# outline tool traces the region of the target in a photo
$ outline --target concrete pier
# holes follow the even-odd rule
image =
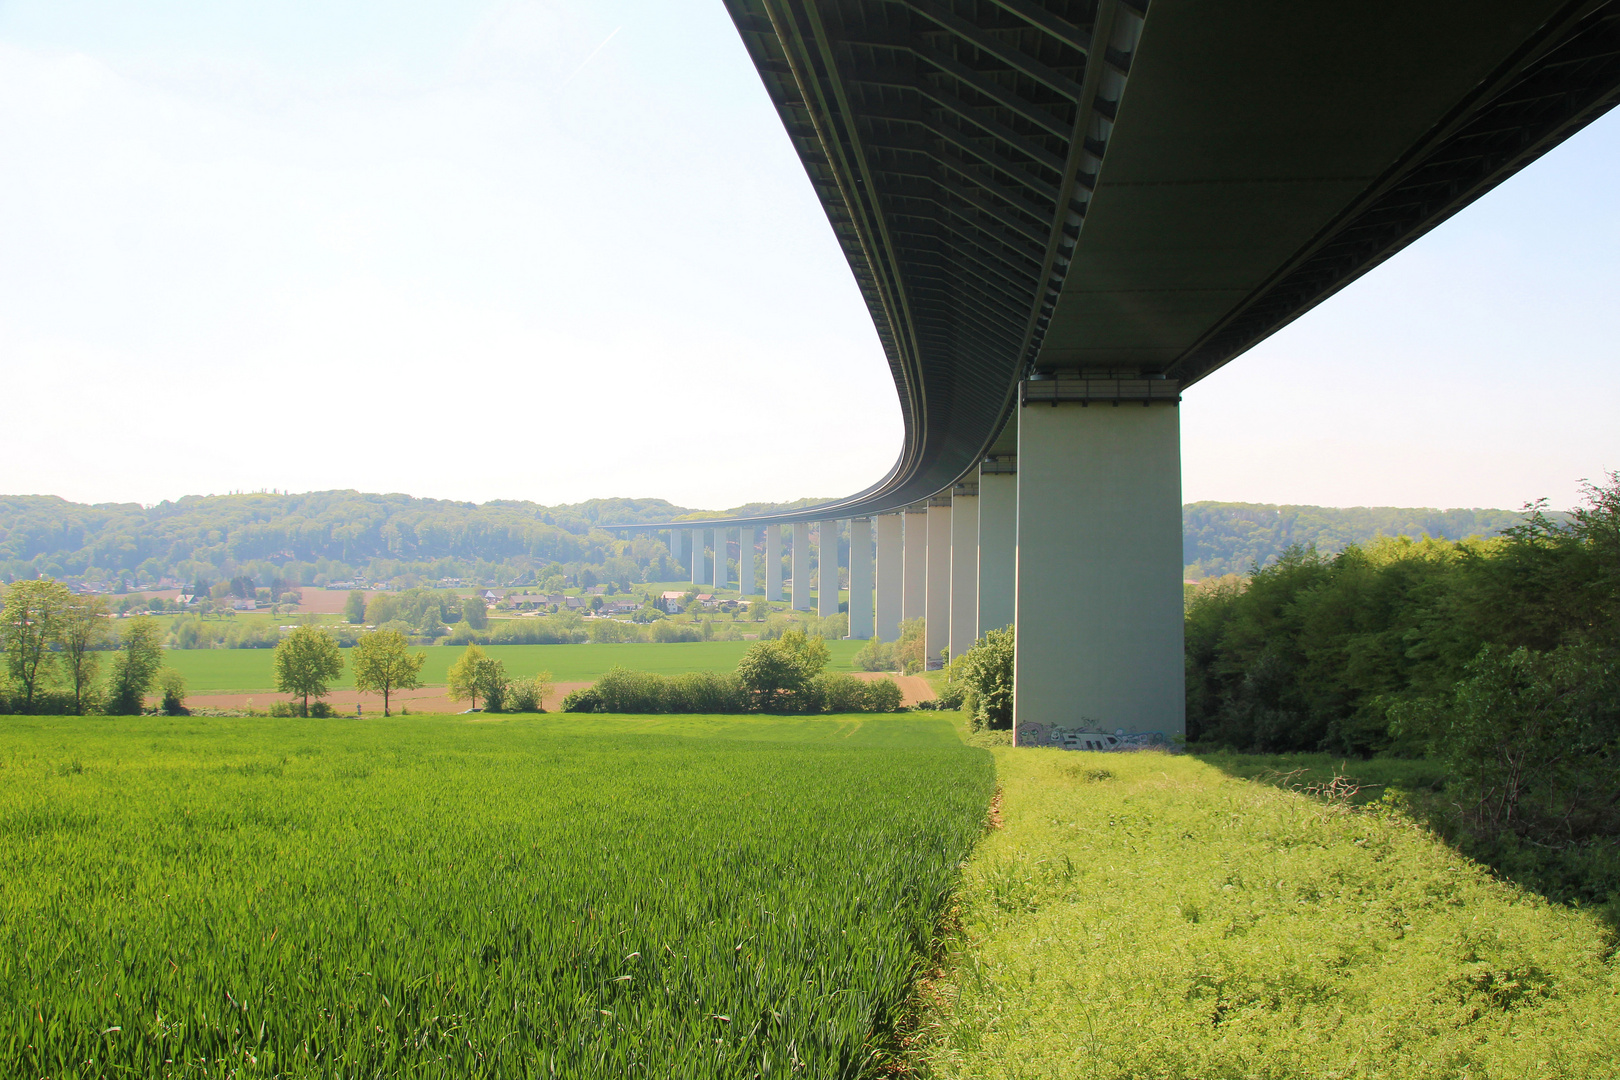
[[[817,599],[818,615],[824,619],[838,614],[839,596],[839,529],[836,521],[824,521],[818,524],[817,579]]]
[[[782,599],[781,550],[782,527],[775,523],[765,526],[765,599],[774,603]]]
[[[849,572],[848,596],[849,638],[866,641],[873,636],[874,616],[872,545],[872,518],[856,518],[851,521],[848,562]]]
[[[1016,456],[1008,455],[982,462],[979,472],[979,574],[977,632],[981,636],[987,631],[1012,626],[1015,616],[1017,509]]]
[[[792,580],[792,609],[798,611],[811,611],[810,594],[810,535],[808,523],[801,522],[792,524],[792,545],[791,558]]]
[[[902,608],[904,583],[903,513],[882,514],[875,518],[876,532],[876,586],[875,635],[881,641],[892,642],[898,639]]]
[[[1106,401],[1049,397],[1020,407],[1018,445],[1015,725],[1040,724],[1180,735],[1185,729],[1179,409],[1162,391],[1145,400]],[[1064,390],[1028,382],[1024,395]],[[1068,393],[1092,393],[1082,386]]]
[[[977,639],[979,495],[976,480],[955,485],[952,492],[951,525],[950,610],[949,652],[951,657],[963,655]]]
[[[951,526],[952,510],[950,494],[930,498],[927,514],[926,591],[926,612],[925,655],[927,668],[934,669],[941,665],[941,656],[950,646],[950,608]]]
[[[927,504],[907,506],[903,514],[903,573],[902,618],[908,620],[926,618],[928,530]]]

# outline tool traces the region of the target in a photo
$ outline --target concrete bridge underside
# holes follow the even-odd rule
[[[794,606],[800,606],[799,522],[876,518],[878,633],[895,633],[893,612],[927,615],[931,652],[1011,618],[1019,630],[1017,686],[1019,731],[1061,725],[1179,732],[1181,691],[1178,402],[1181,392],[1392,255],[1620,101],[1620,0],[1438,0],[1430,4],[1075,0],[725,0],[860,285],[892,371],[906,428],[901,455],[886,478],[847,499],[748,525],[794,524]],[[872,605],[862,602],[855,637],[873,634]],[[951,526],[951,492],[973,506]],[[871,571],[851,565],[852,584]]]

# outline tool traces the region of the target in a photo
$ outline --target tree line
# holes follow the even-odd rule
[[[1461,540],[1386,538],[1330,555],[1298,544],[1248,576],[1206,580],[1190,603],[1186,621],[1187,727],[1193,745],[1262,752],[1325,751],[1346,756],[1432,756],[1444,764],[1462,829],[1497,862],[1527,862],[1557,879],[1565,859],[1581,889],[1620,888],[1620,473],[1586,486],[1583,506],[1557,516],[1537,502],[1498,537]]]

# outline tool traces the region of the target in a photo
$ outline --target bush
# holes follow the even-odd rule
[[[1010,729],[1012,725],[1013,699],[1014,629],[1010,628],[988,631],[957,661],[952,664],[957,677],[952,684],[964,688],[963,703],[969,712],[973,729]]]
[[[666,619],[652,623],[651,630],[652,641],[661,643],[682,642],[696,642],[702,640],[701,631],[695,626],[688,624],[679,624]]]
[[[868,641],[853,657],[853,664],[861,670],[870,672],[889,671],[896,670],[894,650],[893,645],[874,639]]]
[[[275,718],[286,718],[298,716],[301,711],[297,704],[279,700],[271,703],[268,709],[268,716]]]
[[[567,712],[587,713],[604,711],[601,707],[601,699],[593,686],[572,691],[565,697],[562,703],[562,711]]]
[[[163,714],[169,716],[179,716],[190,715],[185,706],[186,688],[185,678],[172,668],[162,668],[157,675],[157,683],[162,695],[160,709]]]
[[[336,715],[335,711],[329,703],[322,701],[313,701],[309,707],[309,716],[312,718],[331,718]]]
[[[866,711],[867,699],[865,683],[851,675],[824,672],[811,679],[805,695],[805,712],[849,713]]]
[[[588,632],[592,643],[623,643],[644,642],[650,640],[648,631],[644,627],[611,619],[597,619],[590,622]]]
[[[529,679],[519,680],[512,684],[504,705],[508,711],[523,713],[541,713],[545,711],[544,703],[551,690],[552,678],[550,672],[543,672]]]
[[[903,696],[899,686],[893,679],[862,680],[864,695],[864,712],[887,713],[901,711]]]

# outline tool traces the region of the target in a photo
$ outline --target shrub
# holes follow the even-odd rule
[[[564,699],[562,703],[562,711],[584,713],[605,711],[601,708],[601,700],[594,687],[587,687],[570,692]]]
[[[552,688],[552,677],[550,672],[543,672],[531,678],[513,682],[504,704],[507,711],[526,713],[540,713],[545,711],[544,703]]]
[[[274,718],[287,718],[299,715],[300,710],[295,703],[277,700],[271,703],[268,709],[268,716]]]
[[[886,713],[899,711],[902,707],[903,696],[899,686],[894,680],[885,678],[863,681],[864,712]]]
[[[589,624],[589,636],[592,643],[623,643],[644,642],[650,640],[648,632],[644,627],[631,623],[622,622],[612,619],[596,619]]]
[[[157,675],[157,683],[162,695],[160,710],[166,716],[179,716],[190,715],[185,706],[186,684],[184,677],[172,668],[162,668]]]
[[[1014,629],[988,630],[960,659],[960,665],[954,685],[960,685],[964,690],[964,704],[970,715],[974,730],[1011,728],[1013,703]]]
[[[895,670],[895,651],[893,645],[874,639],[868,641],[853,657],[853,664],[861,670],[871,672]]]
[[[691,624],[680,624],[662,618],[651,625],[651,636],[653,641],[661,643],[684,642],[694,642],[702,640],[701,630]]]
[[[846,713],[867,711],[867,697],[865,683],[851,675],[823,672],[812,679],[806,691],[805,712]]]

